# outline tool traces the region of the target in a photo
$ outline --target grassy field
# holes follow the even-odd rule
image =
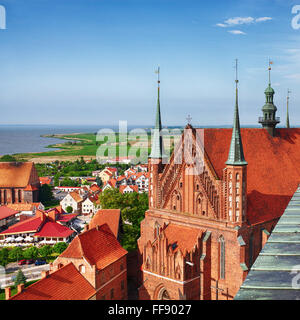
[[[129,136],[126,142],[126,137],[118,135],[119,134],[103,136],[97,139],[95,134],[91,133],[77,133],[75,134],[69,134],[65,135],[61,134],[51,135],[44,137],[58,138],[64,140],[64,142],[48,146],[49,151],[38,153],[29,153],[17,154],[13,155],[19,160],[33,161],[37,163],[49,162],[57,160],[65,161],[67,160],[74,161],[79,158],[83,157],[85,160],[90,159],[95,159],[98,151],[98,157],[104,158],[108,156],[112,157],[121,156],[129,156],[138,157],[142,155],[146,155],[150,153],[151,139],[150,135],[136,136]],[[170,150],[170,146],[166,146],[166,151]],[[58,150],[50,150],[52,149],[60,149]]]

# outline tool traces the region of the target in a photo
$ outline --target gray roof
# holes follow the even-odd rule
[[[278,222],[267,242],[256,260],[243,284],[234,299],[237,300],[300,300],[300,188],[299,186],[291,200],[284,213]]]

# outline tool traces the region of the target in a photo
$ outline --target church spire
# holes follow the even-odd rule
[[[163,141],[161,133],[162,127],[161,119],[160,104],[160,68],[159,66],[156,72],[158,76],[158,93],[157,102],[156,119],[155,126],[152,143],[151,153],[149,157],[152,158],[157,159],[161,159],[166,157],[164,150]]]
[[[287,98],[287,111],[286,124],[286,128],[290,128],[289,113],[289,102],[290,96],[288,95],[292,92],[288,89]]]
[[[232,135],[231,142],[228,159],[226,162],[227,165],[231,165],[235,166],[236,165],[240,166],[243,165],[247,165],[247,162],[245,161],[242,142],[240,128],[239,114],[238,105],[238,82],[239,84],[238,75],[238,61],[236,58],[236,81],[235,79],[236,87],[236,101],[235,105],[234,118]]]

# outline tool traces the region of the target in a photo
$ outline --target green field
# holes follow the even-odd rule
[[[63,140],[64,142],[48,146],[49,151],[38,153],[29,153],[17,154],[13,155],[19,160],[26,160],[37,159],[47,157],[51,157],[60,160],[61,158],[72,157],[90,157],[91,159],[95,159],[98,151],[98,155],[105,157],[131,156],[136,157],[143,155],[147,156],[150,152],[151,138],[150,134],[141,136],[129,136],[127,142],[126,137],[127,136],[113,135],[112,134],[98,138],[98,142],[96,138],[96,134],[90,133],[80,133],[76,134],[70,134],[66,135],[58,134],[44,137],[58,138]],[[166,146],[166,151],[170,150],[170,146]],[[174,144],[171,143],[171,149]],[[50,150],[52,149],[60,149],[58,150]]]

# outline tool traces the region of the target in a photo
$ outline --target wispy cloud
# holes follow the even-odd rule
[[[236,18],[231,18],[227,20],[226,20],[224,24],[228,26],[236,25],[249,24],[254,22],[256,20],[252,17],[234,17]]]
[[[272,20],[272,18],[270,17],[262,17],[258,18],[254,21],[259,22],[263,22]]]
[[[235,35],[245,35],[246,33],[240,30],[229,30],[228,32]]]
[[[239,25],[246,25],[258,23],[273,20],[273,18],[269,17],[262,17],[256,18],[252,17],[248,16],[250,17],[238,17],[230,18],[226,20],[222,23],[217,23],[216,26],[224,28]]]

